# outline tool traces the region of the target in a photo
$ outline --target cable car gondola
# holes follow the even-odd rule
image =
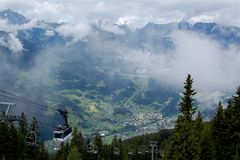
[[[98,151],[97,147],[91,144],[88,144],[86,148],[87,153],[92,154],[97,154],[98,152]]]
[[[116,147],[114,147],[113,154],[116,155],[120,155],[120,148]]]
[[[146,152],[144,151],[148,150],[143,146],[138,146],[137,154],[138,153],[140,155],[145,155]]]
[[[69,138],[71,138],[72,134],[72,129],[69,125],[68,123],[67,116],[68,112],[65,110],[59,110],[61,109],[58,110],[60,114],[64,119],[65,123],[63,124],[58,125],[54,131],[53,132],[53,146],[54,144],[53,148],[54,150],[58,150],[66,143]]]
[[[37,144],[37,136],[35,131],[30,131],[26,134],[25,139],[25,143],[30,146],[36,146]]]
[[[86,148],[86,150],[88,153],[92,153],[93,147],[93,145],[89,144],[88,144]]]
[[[35,119],[32,119],[32,121],[33,127],[31,131],[28,131],[25,137],[25,143],[30,146],[37,146],[37,138],[36,127],[36,123]]]
[[[128,155],[132,156],[136,155],[136,150],[134,149],[129,149],[128,151]]]

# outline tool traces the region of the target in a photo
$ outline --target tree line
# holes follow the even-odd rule
[[[34,130],[37,128],[37,122],[35,118],[34,117],[32,121],[29,125],[25,116],[23,112],[20,117],[17,126],[13,123],[0,122],[0,159],[3,160],[35,160],[48,159],[48,153],[43,144],[44,143],[39,143],[35,145],[27,145],[26,140],[26,135],[31,132],[28,132]],[[36,137],[36,143],[38,140],[36,135]],[[40,134],[37,131],[36,134]]]
[[[169,139],[165,149],[164,150],[163,159],[166,160],[239,160],[240,158],[239,154],[240,140],[240,88],[237,89],[236,94],[229,99],[225,108],[222,103],[223,102],[219,102],[214,117],[208,122],[203,122],[201,113],[197,112],[196,102],[194,96],[196,93],[192,86],[193,80],[189,74],[184,84],[184,90],[183,95],[181,99],[180,106],[180,114],[177,119],[175,127],[173,132]]]

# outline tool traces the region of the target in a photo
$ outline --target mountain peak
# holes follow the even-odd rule
[[[20,25],[24,24],[29,22],[30,20],[26,18],[22,15],[10,9],[8,9],[0,11],[0,17],[1,19],[5,19],[7,20],[9,24]]]

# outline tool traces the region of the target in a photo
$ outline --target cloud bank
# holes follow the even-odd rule
[[[73,42],[76,42],[82,39],[89,33],[91,29],[89,25],[85,23],[79,23],[75,25],[67,24],[62,25],[56,29],[57,32],[61,34],[61,35],[65,37],[69,37],[73,38]]]
[[[216,41],[204,35],[197,33],[182,31],[174,31],[171,36],[176,48],[168,53],[154,53],[147,50],[137,50],[126,48],[125,50],[118,48],[123,60],[128,64],[126,67],[132,71],[132,76],[144,78],[153,78],[158,80],[159,82],[180,88],[184,81],[187,74],[191,74],[195,80],[194,86],[197,90],[201,91],[214,92],[218,91],[225,92],[232,92],[236,87],[240,85],[240,77],[239,73],[240,67],[240,48],[233,45],[225,48]]]
[[[28,17],[33,18],[42,19],[48,21],[66,21],[75,24],[82,20],[92,22],[101,19],[105,19],[115,23],[131,25],[137,27],[142,26],[148,22],[161,23],[166,23],[179,21],[183,20],[195,22],[198,21],[215,22],[227,25],[232,25],[239,26],[240,22],[240,16],[239,12],[240,4],[239,0],[189,0],[144,0],[118,1],[100,0],[102,1],[94,0],[57,0],[47,1],[37,0],[33,1],[17,0],[0,0],[0,9],[5,9],[9,8],[17,11]]]
[[[11,32],[11,33],[15,33],[19,30],[24,30],[31,29],[36,26],[37,26],[37,21],[34,19],[29,22],[25,24],[20,25],[14,24],[16,25],[12,24],[9,24],[7,20],[5,19],[0,19],[0,31]]]

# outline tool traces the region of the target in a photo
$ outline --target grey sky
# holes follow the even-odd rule
[[[240,0],[120,0],[78,0],[53,0],[49,1],[41,0],[0,0],[0,9],[13,9],[30,18],[42,19],[48,21],[67,21],[73,23],[97,21],[101,19],[116,23],[122,24],[126,23],[135,27],[141,26],[148,22],[163,23],[174,22],[184,20],[194,22],[198,21],[217,22],[222,24],[240,26]]]

